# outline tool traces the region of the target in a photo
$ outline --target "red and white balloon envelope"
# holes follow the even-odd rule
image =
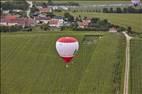
[[[135,6],[141,5],[140,4],[141,1],[139,0],[131,0],[132,4]]]
[[[59,38],[56,42],[56,49],[60,57],[63,58],[63,59],[66,64],[70,63],[73,58],[76,54],[79,48],[79,43],[77,39],[73,37],[63,37]]]

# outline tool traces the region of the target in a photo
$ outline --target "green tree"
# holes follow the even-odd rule
[[[74,17],[69,13],[68,12],[64,13],[64,16],[67,21],[73,22],[74,21]]]
[[[48,0],[48,4],[50,5],[53,4],[52,0]]]
[[[108,13],[108,11],[109,13],[108,8],[103,8],[103,12],[106,13]]]
[[[10,1],[2,3],[1,4],[1,8],[3,8],[5,10],[20,9],[23,10],[27,10],[29,5],[25,0],[19,1],[20,0],[16,0],[14,1]]]
[[[127,11],[127,8],[123,8],[123,13],[127,13],[128,9]]]
[[[128,34],[132,34],[133,32],[131,27],[130,26],[127,28]]]
[[[113,13],[113,8],[111,7],[109,12],[112,13]]]
[[[92,18],[91,21],[91,23],[96,23],[101,19],[97,18]]]
[[[42,25],[40,28],[45,31],[50,30],[49,23]]]
[[[122,11],[120,7],[119,6],[116,10],[117,13],[122,13]]]

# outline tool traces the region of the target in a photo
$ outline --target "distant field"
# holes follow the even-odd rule
[[[142,39],[133,39],[131,42],[131,59],[130,74],[130,91],[129,89],[130,93],[128,94],[142,94],[142,74],[141,76],[142,72]]]
[[[119,3],[131,3],[130,0],[86,0],[88,1],[84,0],[52,0],[53,2],[60,3],[73,2],[79,3],[81,5],[86,5],[99,4],[106,4]],[[48,0],[32,0],[30,1],[42,3],[43,2],[48,2]],[[4,1],[23,1],[21,0],[1,0]]]
[[[87,0],[90,1],[131,1],[129,0]],[[23,1],[21,0],[1,0],[4,1]],[[69,0],[51,0],[54,1],[71,1]],[[30,0],[33,1],[49,1],[47,0]],[[87,1],[85,0],[71,0],[74,1]]]
[[[72,12],[71,14],[75,16],[77,16],[81,15],[83,19],[84,16],[91,17],[97,17],[103,19],[109,19],[107,20],[111,21],[111,23],[126,27],[131,26],[133,30],[133,31],[137,32],[142,33],[142,14],[120,14],[116,13],[118,14],[113,13],[115,14],[109,13],[102,13],[88,12]],[[65,13],[55,13],[58,15],[62,15]]]
[[[51,1],[60,3],[69,2],[76,2],[80,4],[90,4],[94,3],[94,4],[98,3],[102,4],[100,3],[107,3],[105,4],[110,3],[116,2],[114,3],[126,2],[130,2],[130,0],[86,0],[88,1],[84,0],[53,0]],[[30,1],[38,2],[45,1],[43,2],[48,2],[48,0],[32,0]],[[4,1],[23,1],[21,0],[1,0]]]
[[[80,3],[78,4],[81,5],[92,5],[96,4],[94,5],[101,4],[112,4],[116,3],[114,4],[119,3],[132,3],[129,1],[122,1],[124,0],[120,1],[114,1],[116,0],[112,1],[107,0],[109,1],[105,0],[107,1],[98,0],[97,2],[97,0],[95,1],[91,0],[93,1],[89,1],[83,0],[85,1],[79,1],[73,0],[72,2]],[[60,1],[53,1],[59,3],[71,2],[72,1],[66,0],[68,1],[64,1],[60,0],[62,1],[58,0]]]
[[[2,33],[1,36],[1,90],[2,94],[60,94],[115,94],[118,90],[118,94],[122,94],[123,82],[123,76],[125,59],[125,45],[124,36],[118,33],[112,34],[114,33],[101,33],[75,32],[57,32],[45,33],[47,32],[40,33],[34,32],[36,33]],[[59,58],[56,52],[55,47],[55,42],[59,37],[64,36],[69,36],[67,35],[76,37],[80,41],[80,46],[79,55],[73,60],[74,64],[70,64],[68,69],[66,69],[62,59]],[[86,35],[102,35],[102,38],[100,38],[93,44],[83,44],[83,40]]]
[[[76,13],[71,13],[76,16],[81,15],[83,18],[84,16],[91,17],[96,17],[104,19],[107,19],[111,21],[112,23],[127,27],[130,26],[132,27],[135,32],[142,32],[142,14],[115,14],[107,13],[109,14],[105,13],[100,13],[86,12],[74,12]]]

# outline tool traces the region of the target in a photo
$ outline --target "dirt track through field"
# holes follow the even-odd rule
[[[123,94],[129,94],[128,90],[129,92],[129,78],[130,64],[130,43],[131,37],[125,32],[122,33],[125,35],[126,39],[126,57],[125,70],[124,81],[124,85]]]

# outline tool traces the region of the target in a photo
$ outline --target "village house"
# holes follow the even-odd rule
[[[59,28],[63,26],[64,22],[64,20],[62,16],[56,16],[50,20],[49,23],[50,28],[51,27],[55,27]]]
[[[9,14],[10,10],[2,10],[2,13],[5,14]]]
[[[69,8],[65,6],[49,6],[54,10],[65,10],[65,11],[69,10]]]
[[[13,20],[1,19],[0,24],[2,26],[12,26],[17,25],[17,22],[13,21]]]
[[[26,26],[35,26],[36,24],[34,19],[30,18],[17,18],[17,21],[18,25],[25,27]]]
[[[22,12],[23,12],[23,10],[17,9],[13,9],[12,11],[17,13]]]
[[[59,6],[49,6],[54,10],[60,9],[59,8]]]
[[[42,6],[38,5],[34,6],[38,9],[40,8],[44,8]]]
[[[42,13],[48,13],[52,12],[52,8],[48,7],[45,8],[41,7],[43,8],[38,8],[39,10],[40,15]]]
[[[10,15],[6,16],[2,16],[0,19],[0,25],[6,26],[10,26],[17,25],[17,22],[14,20],[16,20],[16,16]]]
[[[51,19],[51,17],[36,17],[34,18],[36,22],[36,24],[45,24],[49,23],[49,22]]]
[[[84,19],[86,20],[79,21],[78,24],[78,28],[88,28],[88,26],[91,21],[90,19]]]

